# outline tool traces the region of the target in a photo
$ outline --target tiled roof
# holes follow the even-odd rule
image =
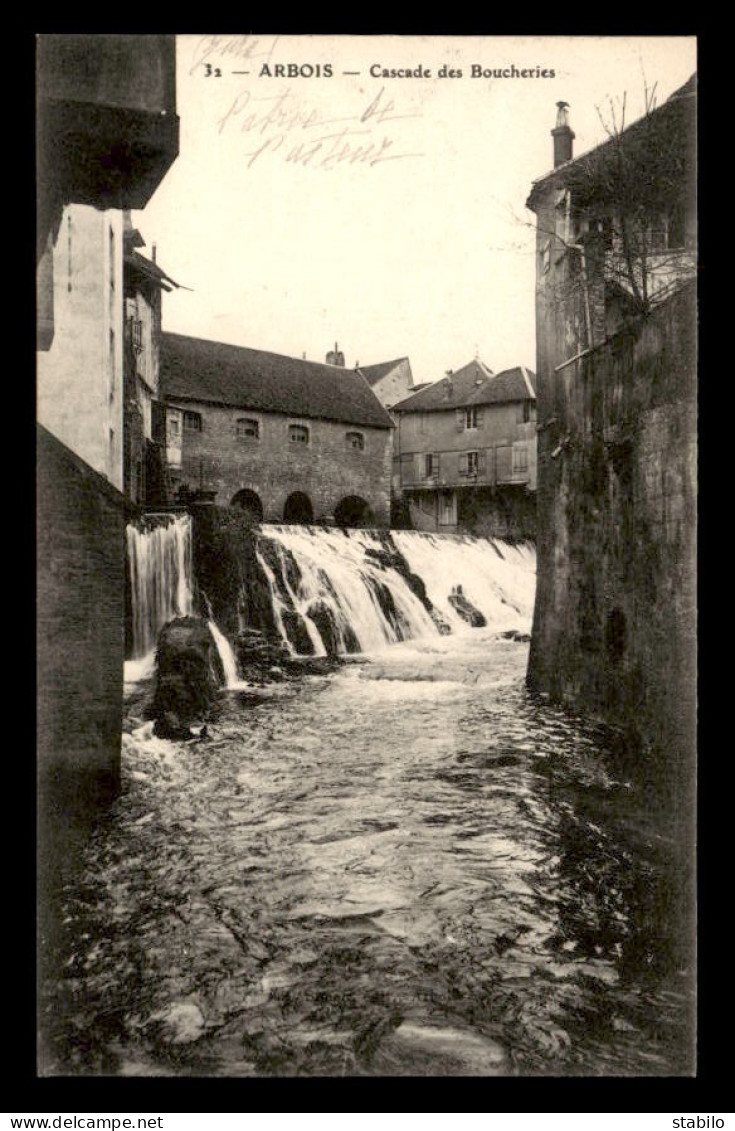
[[[393,426],[391,419],[359,371],[293,358],[273,353],[170,333],[162,333],[160,364],[161,385],[166,399],[214,403],[293,416],[332,420],[353,424],[387,429]]]
[[[535,399],[536,380],[535,375],[524,367],[518,366],[495,375],[479,360],[475,360],[452,374],[419,390],[393,407],[393,411],[402,412],[416,411],[423,412],[441,411],[475,405],[512,402]]]
[[[404,357],[390,361],[368,366],[359,366],[358,369],[363,375],[370,385],[373,386],[393,370],[404,362],[408,362],[408,358]]]

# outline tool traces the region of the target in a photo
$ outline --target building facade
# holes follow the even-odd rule
[[[162,306],[162,291],[170,291],[178,285],[164,273],[155,261],[155,244],[152,250],[153,258],[149,259],[138,250],[146,243],[130,221],[130,215],[128,211],[124,215],[124,250],[123,273],[124,299],[124,441],[123,464],[124,494],[130,502],[140,507],[162,505],[167,501],[169,490],[166,480],[165,429],[159,390],[159,378]]]
[[[356,366],[380,401],[389,411],[413,391],[414,383],[409,358],[405,357],[391,361],[367,366]]]
[[[389,524],[392,421],[359,372],[333,364],[323,364],[164,332],[161,351],[161,382],[166,404],[167,458],[171,487],[182,499],[202,491],[221,506],[239,506],[250,512],[254,521],[333,522],[344,526]]]
[[[595,712],[633,733],[645,757],[661,759],[661,780],[679,781],[693,749],[695,716],[696,406],[695,206],[694,189],[696,99],[693,79],[665,103],[588,154],[574,160],[567,107],[561,103],[554,134],[555,168],[534,184],[527,205],[537,216],[537,354],[539,433],[538,576],[528,683],[554,697]]]
[[[393,492],[404,499],[411,525],[416,529],[451,533],[462,530],[501,537],[533,537],[534,531],[536,472],[536,399],[534,374],[520,366],[496,375],[477,359],[392,406],[396,422]]]
[[[80,836],[119,785],[124,653],[124,427],[123,358],[124,352],[123,209],[143,208],[179,152],[175,92],[175,37],[59,34],[37,37],[37,530],[37,637],[39,844],[41,892],[57,885],[78,831]]]
[[[39,423],[121,492],[123,487],[123,262],[122,213],[114,209],[100,210],[87,204],[68,204],[63,208],[55,237],[50,242],[44,269],[51,272],[55,332],[48,346],[37,354],[37,413]]]

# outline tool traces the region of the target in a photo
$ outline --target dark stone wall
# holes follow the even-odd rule
[[[686,287],[646,319],[630,325],[602,347],[555,374],[549,367],[539,381],[538,581],[528,676],[531,686],[635,733],[637,747],[653,775],[690,788],[696,717],[696,311],[693,287]]]
[[[193,505],[193,570],[201,615],[206,617],[210,610],[217,626],[233,642],[242,628],[251,627],[275,638],[279,635],[274,620],[268,583],[257,560],[253,524],[243,512],[233,508],[223,508],[210,505]]]
[[[39,803],[39,843],[42,866],[55,873],[106,803],[110,801],[119,788],[124,656],[124,496],[39,425],[37,436],[37,731]]]
[[[536,492],[513,486],[509,487],[489,488],[480,487],[458,492],[457,527],[458,532],[468,532],[477,536],[515,541],[534,541],[536,536]]]

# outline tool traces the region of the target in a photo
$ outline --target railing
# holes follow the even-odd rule
[[[532,478],[532,466],[535,461],[535,439],[476,449],[472,451],[443,451],[402,453],[399,460],[398,479],[401,488],[432,489],[439,487],[488,486],[517,484],[522,485],[530,482]],[[427,454],[432,456],[431,469],[427,471],[426,460]]]

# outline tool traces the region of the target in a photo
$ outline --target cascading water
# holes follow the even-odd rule
[[[130,585],[132,637],[131,654],[125,666],[125,681],[133,681],[152,673],[158,634],[165,624],[176,617],[191,615],[193,608],[192,545],[192,524],[190,515],[157,514],[145,516],[142,529],[131,523],[126,530],[127,551]]]
[[[413,532],[323,529],[309,526],[263,525],[258,536],[257,558],[269,585],[276,624],[292,654],[313,654],[371,652],[400,641],[468,629],[468,625],[449,598],[459,590],[492,628],[530,631],[535,588],[535,550],[529,545],[516,545],[463,535],[435,535]]]

